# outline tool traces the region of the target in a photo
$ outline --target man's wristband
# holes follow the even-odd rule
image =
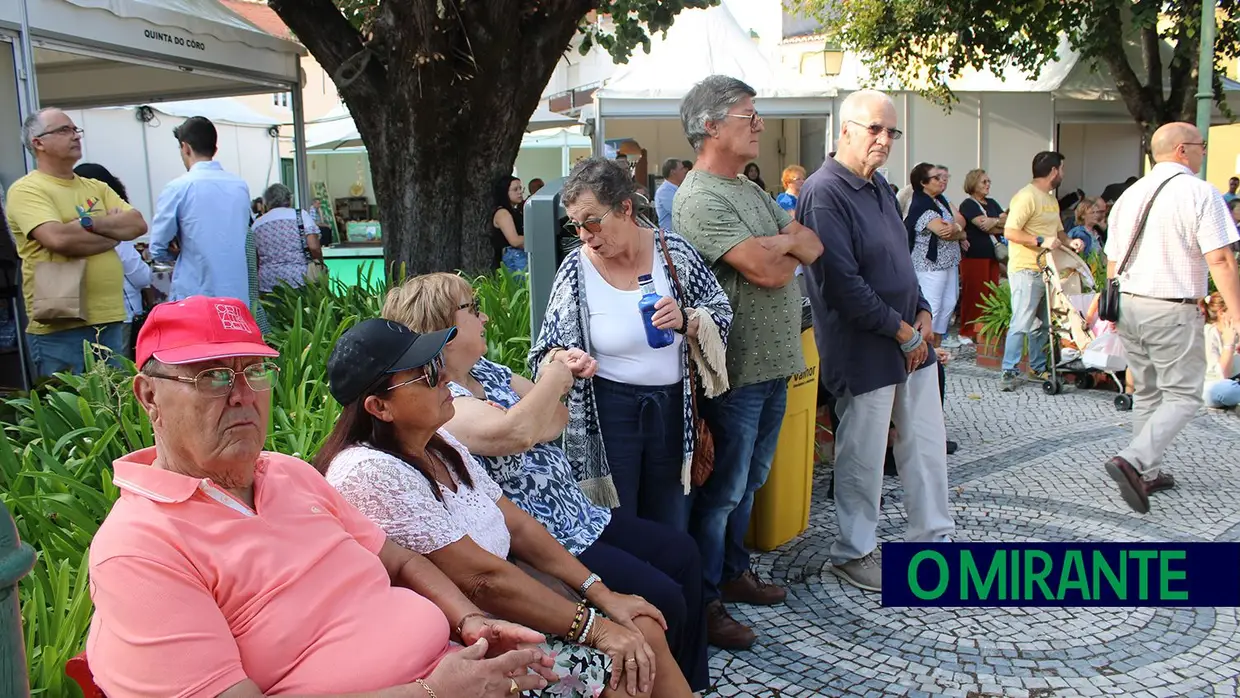
[[[914,335],[910,340],[901,344],[900,347],[903,353],[907,354],[917,349],[924,341],[921,333],[915,330]]]
[[[1044,242],[1044,238],[1041,236],[1037,236],[1035,240],[1036,242],[1036,246],[1040,247],[1042,246]]]

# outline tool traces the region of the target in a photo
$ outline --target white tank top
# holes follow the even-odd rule
[[[599,362],[596,375],[611,381],[633,385],[660,386],[676,384],[682,380],[681,347],[683,337],[677,332],[672,345],[658,349],[652,349],[647,342],[643,321],[638,306],[641,290],[623,291],[609,285],[583,250],[581,255],[585,286],[585,301],[589,309],[589,331],[592,355]],[[670,280],[662,265],[654,258],[652,267],[655,286],[660,296],[672,296]]]

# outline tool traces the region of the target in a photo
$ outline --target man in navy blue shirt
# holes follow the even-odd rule
[[[949,541],[955,527],[948,509],[945,434],[935,353],[928,343],[932,335],[930,306],[921,295],[896,197],[878,169],[886,163],[892,143],[903,135],[896,127],[896,111],[889,97],[878,91],[862,91],[851,94],[841,106],[838,150],[804,183],[796,219],[819,235],[825,252],[805,270],[825,388],[836,397],[840,424],[835,437],[835,499],[840,533],[831,550],[832,571],[845,581],[866,591],[881,591],[881,568],[873,556],[889,424],[895,424],[894,453],[904,490],[909,522],[907,541]]]

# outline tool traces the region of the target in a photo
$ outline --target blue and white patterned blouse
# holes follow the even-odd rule
[[[540,443],[523,453],[499,457],[491,457],[474,454],[474,458],[484,465],[489,475],[500,485],[508,499],[543,525],[572,555],[577,556],[596,541],[612,518],[610,510],[593,504],[582,491],[573,474],[572,467],[563,451],[552,443]],[[511,385],[512,370],[483,358],[469,372],[482,386],[489,402],[506,410],[516,405],[520,398]],[[448,384],[454,397],[475,397],[468,388],[454,382]]]
[[[612,480],[596,406],[592,379],[577,379],[567,398],[570,420],[563,437],[564,451],[573,467],[574,476],[592,502],[612,508],[619,506],[619,498]],[[557,271],[539,333],[529,352],[528,364],[536,375],[544,356],[553,348],[579,348],[590,354],[589,307],[581,261],[582,248],[578,248],[567,255]],[[668,251],[682,284],[685,297],[680,297],[680,290],[673,283],[672,296],[682,308],[694,308],[711,316],[725,346],[733,318],[732,308],[715,275],[697,250],[681,236],[667,231],[666,238]],[[689,381],[683,379],[683,465],[684,483],[687,489],[689,467],[692,462],[695,437]],[[689,341],[681,342],[682,375],[689,376]],[[673,276],[662,253],[656,256],[670,280]]]

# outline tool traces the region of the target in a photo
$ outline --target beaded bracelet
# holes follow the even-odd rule
[[[597,612],[592,607],[589,611],[589,616],[580,635],[576,639],[576,644],[585,644],[595,622]]]
[[[572,638],[576,637],[579,629],[586,615],[586,603],[583,601],[578,604],[574,620],[567,635],[565,637],[571,640]]]

